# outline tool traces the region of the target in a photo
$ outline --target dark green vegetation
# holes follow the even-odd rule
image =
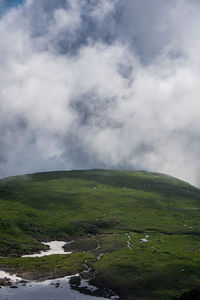
[[[48,273],[55,277],[67,275],[83,268],[83,260],[88,259],[88,265],[97,271],[94,282],[98,286],[106,286],[113,289],[124,299],[170,299],[182,297],[188,293],[194,293],[200,286],[200,190],[182,181],[166,175],[146,172],[114,171],[108,170],[91,170],[87,171],[52,172],[8,178],[0,181],[0,256],[11,256],[0,260],[0,267],[19,271],[33,278],[39,273],[44,277]],[[46,247],[39,241],[62,240],[71,240],[72,238],[77,241],[67,246],[66,250],[72,250],[76,252],[69,256],[58,255],[44,258],[14,258],[10,257],[36,251]],[[128,237],[126,233],[130,235],[131,250],[127,245]],[[97,259],[100,253],[105,253],[101,258]],[[101,248],[92,251],[100,244]],[[89,251],[84,253],[80,251]]]

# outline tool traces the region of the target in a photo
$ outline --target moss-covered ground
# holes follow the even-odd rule
[[[0,255],[7,258],[0,258],[0,267],[5,269],[9,268],[30,278],[50,276],[58,277],[75,273],[83,268],[83,264],[86,259],[92,268],[96,270],[95,285],[103,285],[113,289],[124,299],[171,299],[200,288],[200,190],[184,182],[170,176],[156,173],[106,170],[86,170],[84,171],[53,172],[14,177],[0,180]],[[74,239],[76,243],[68,244],[75,253],[68,255],[58,255],[40,258],[21,258],[15,257],[22,254],[35,252],[46,247],[40,241],[60,240],[68,240]],[[127,243],[129,233],[131,250]],[[93,251],[100,244],[101,248]]]

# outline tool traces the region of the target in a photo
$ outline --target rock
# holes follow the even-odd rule
[[[0,286],[11,286],[11,281],[7,278],[3,278],[5,279],[0,279]]]
[[[19,283],[23,286],[27,286],[25,285],[29,282],[25,280],[21,280]]]
[[[69,281],[70,285],[74,285],[72,286],[76,285],[74,286],[79,286],[81,282],[81,280],[80,276],[72,276]]]
[[[55,283],[53,283],[49,284],[55,286],[55,288],[57,288],[61,285],[60,284],[59,282]]]

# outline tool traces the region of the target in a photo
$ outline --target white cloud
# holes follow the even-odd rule
[[[91,16],[98,21],[102,21],[108,14],[112,13],[115,9],[116,4],[120,1],[116,0],[112,0],[114,1],[106,0],[102,0],[98,1],[97,5],[91,13]]]
[[[110,168],[114,167],[137,168],[168,173],[189,181],[195,184],[199,184],[200,163],[198,161],[200,142],[200,112],[199,96],[200,62],[199,58],[200,40],[198,30],[200,23],[198,16],[200,8],[196,2],[182,1],[170,2],[169,6],[159,4],[161,15],[165,12],[166,23],[151,9],[149,19],[155,21],[148,30],[141,23],[135,28],[131,26],[131,31],[136,34],[141,33],[142,39],[139,47],[145,46],[142,56],[148,50],[156,49],[153,56],[144,64],[144,57],[140,57],[135,51],[137,44],[132,48],[131,33],[120,31],[119,36],[108,43],[101,37],[91,36],[83,15],[98,21],[107,16],[111,17],[116,8],[115,2],[103,0],[90,9],[86,8],[86,4],[77,0],[68,2],[68,6],[56,7],[51,15],[47,14],[42,22],[48,22],[49,26],[47,30],[35,29],[32,19],[35,13],[33,6],[36,2],[30,2],[20,9],[13,10],[0,20],[0,113],[1,147],[0,154],[1,176],[5,175],[51,169],[61,169],[103,166]],[[84,40],[74,51],[60,53],[56,47],[61,40],[69,44],[81,40],[80,32],[85,35]],[[132,9],[138,9],[142,17],[144,12],[138,6],[138,2],[133,1],[131,5],[127,2],[130,14],[135,18],[127,24],[135,24],[136,12]],[[121,20],[124,27],[128,21]],[[187,27],[182,26],[187,19]],[[154,28],[162,24],[158,31]],[[160,40],[162,33],[167,35]],[[81,32],[82,28],[86,28],[86,32]],[[145,39],[146,32],[150,35]]]
[[[64,30],[69,33],[76,31],[80,26],[81,24],[81,15],[80,17],[81,8],[80,1],[74,0],[70,0],[69,3],[69,7],[67,10],[63,8],[59,8],[55,10],[53,18],[54,18],[54,23],[53,21],[51,25],[49,31],[51,35],[57,34],[61,31]]]

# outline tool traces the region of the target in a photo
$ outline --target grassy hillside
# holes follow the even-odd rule
[[[104,254],[100,260],[96,259],[97,254],[91,254],[91,267],[98,271],[95,281],[97,285],[106,284],[127,299],[171,299],[200,286],[200,272],[198,266],[200,262],[200,190],[184,182],[170,176],[162,174],[143,172],[100,170],[86,170],[84,171],[52,172],[7,178],[0,181],[0,256],[15,256],[46,248],[40,241],[47,241],[56,239],[69,240],[73,238],[77,239],[77,251],[86,250],[81,248],[84,243],[86,248],[97,239],[101,245],[101,250]],[[22,264],[22,259],[18,258],[0,259],[0,266],[9,266]],[[132,250],[127,247],[127,233],[129,233]],[[48,258],[49,265],[53,266],[53,258]],[[141,240],[146,238],[148,234],[147,242]]]

